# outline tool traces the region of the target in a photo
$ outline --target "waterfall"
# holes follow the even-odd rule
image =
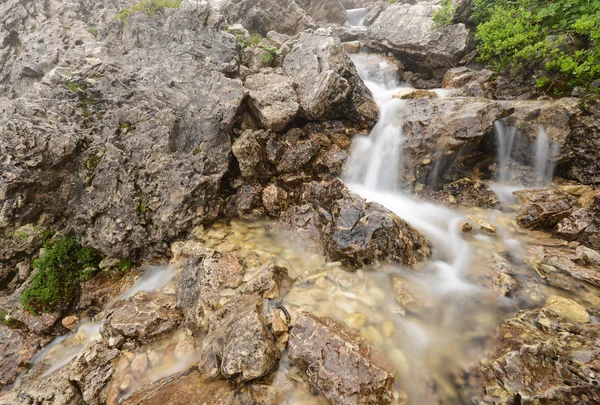
[[[501,184],[508,184],[512,182],[514,175],[510,168],[510,163],[516,137],[517,133],[517,128],[508,125],[505,120],[499,120],[494,123],[496,143],[498,164],[499,166],[497,181]]]
[[[364,19],[368,11],[366,8],[358,8],[356,9],[351,9],[347,10],[348,22],[350,26],[357,26],[361,27],[364,26]]]
[[[555,166],[554,160],[560,152],[558,144],[552,144],[544,128],[540,125],[535,146],[535,161],[534,163],[536,180],[536,187],[546,187],[551,184]]]

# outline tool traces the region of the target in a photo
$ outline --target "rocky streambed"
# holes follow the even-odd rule
[[[456,1],[455,22],[442,29],[432,23],[440,1],[401,2],[277,0],[151,2],[90,0],[33,2],[10,0],[0,5],[0,369],[0,404],[439,404],[600,404],[600,194],[597,184],[600,107],[597,100],[570,98],[522,100],[524,94],[472,60],[473,43],[468,23],[472,2]]]

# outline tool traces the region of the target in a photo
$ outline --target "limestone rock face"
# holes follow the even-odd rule
[[[595,193],[590,204],[572,213],[571,215],[559,222],[556,231],[556,235],[561,238],[571,241],[576,241],[596,250],[600,250],[600,193]]]
[[[371,48],[396,53],[407,66],[418,66],[432,69],[454,67],[468,51],[469,32],[464,24],[458,24],[440,29],[433,29],[433,13],[439,6],[424,1],[413,5],[398,3],[390,6],[381,12],[377,18],[369,27],[365,40],[366,44]]]
[[[341,181],[337,179],[326,182],[314,182],[306,185],[296,206],[283,213],[279,221],[281,227],[295,237],[323,252],[332,261],[338,260],[354,266],[360,266],[379,262],[396,263],[409,266],[416,266],[430,255],[430,244],[420,233],[387,209],[376,203],[367,203],[364,199],[349,191]]]
[[[292,78],[296,84],[302,115],[311,120],[329,120],[343,118],[369,126],[375,123],[378,117],[378,109],[370,92],[359,77],[354,65],[345,52],[339,39],[333,35],[331,31],[326,29],[319,29],[313,33],[304,33],[295,41],[291,51],[284,60],[283,66],[286,74]]]
[[[394,373],[379,361],[373,358],[370,347],[364,338],[342,324],[330,318],[319,318],[309,313],[303,313],[298,318],[296,324],[292,330],[289,343],[288,353],[290,361],[306,373],[310,382],[314,385],[334,404],[389,404],[392,400],[392,387],[394,379]]]
[[[344,25],[348,19],[346,10],[340,0],[296,0],[296,3],[305,10],[316,22],[327,23],[332,23]]]
[[[165,250],[163,243],[181,233],[191,222],[216,217],[221,203],[219,193],[221,179],[227,171],[231,151],[230,132],[246,93],[240,80],[227,78],[239,68],[239,44],[233,36],[214,28],[220,24],[206,2],[183,1],[179,9],[164,9],[160,18],[146,13],[133,13],[126,24],[108,17],[93,44],[74,53],[70,67],[62,73],[47,73],[42,79],[44,86],[34,86],[14,100],[0,99],[0,146],[2,154],[0,192],[0,225],[29,223],[43,214],[49,224],[68,217],[67,225],[82,237],[82,242],[117,257],[135,256],[144,250]]]
[[[219,11],[221,12],[229,24],[240,23],[247,29],[253,32],[256,32],[264,36],[270,31],[275,31],[284,34],[292,35],[310,28],[314,27],[314,20],[293,0],[211,0],[211,4]]]

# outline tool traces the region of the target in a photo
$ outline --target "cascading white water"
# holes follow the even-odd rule
[[[351,189],[369,200],[379,202],[420,230],[434,243],[436,250],[435,259],[428,266],[440,276],[436,287],[446,290],[456,288],[460,289],[469,288],[469,284],[461,279],[460,274],[469,265],[471,259],[469,244],[460,236],[459,223],[465,218],[457,212],[435,204],[422,202],[397,189],[399,167],[401,162],[403,141],[402,127],[403,123],[398,118],[402,109],[406,104],[405,100],[396,99],[392,96],[407,86],[398,86],[394,81],[381,81],[381,76],[369,73],[369,66],[375,65],[360,55],[353,57],[359,73],[371,91],[380,108],[380,118],[368,137],[356,137],[346,168],[345,179]],[[398,87],[390,88],[391,84]]]
[[[534,163],[536,179],[536,187],[546,187],[551,184],[555,166],[554,160],[560,152],[558,143],[553,145],[544,128],[540,126],[535,146],[535,161]]]
[[[514,191],[530,187],[544,188],[551,185],[555,166],[554,161],[559,152],[558,145],[552,143],[546,132],[544,127],[540,126],[538,132],[536,140],[530,152],[534,157],[534,169],[533,176],[528,180],[523,178],[521,182],[516,181],[519,171],[512,167],[510,163],[515,160],[515,155],[523,152],[516,149],[522,147],[522,143],[518,141],[520,136],[526,136],[519,132],[518,128],[511,126],[504,119],[498,121],[494,124],[498,166],[498,173],[495,182],[490,183],[490,186],[500,199],[504,205],[509,205],[515,202]]]
[[[354,26],[364,26],[364,19],[368,11],[366,8],[359,8],[355,9],[351,9],[347,10],[348,21],[349,25]]]

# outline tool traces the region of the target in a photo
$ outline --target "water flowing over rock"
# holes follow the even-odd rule
[[[433,29],[433,12],[439,7],[428,3],[422,2],[414,5],[406,4],[394,4],[386,8],[369,27],[365,40],[366,44],[371,48],[396,53],[407,66],[434,69],[453,67],[461,60],[468,50],[469,38],[469,31],[462,23],[439,29]]]
[[[286,56],[283,66],[287,75],[293,78],[298,87],[298,93],[302,114],[307,118],[313,120],[328,120],[344,118],[369,126],[377,120],[378,108],[373,100],[370,92],[359,77],[353,64],[344,51],[340,41],[330,30],[319,29],[313,33],[304,33],[296,40],[290,54]]]
[[[390,404],[393,398],[392,387],[394,379],[393,373],[380,361],[374,359],[370,348],[364,338],[355,332],[330,318],[319,318],[309,313],[304,313],[299,316],[291,333],[288,352],[291,361],[307,374],[309,381],[313,384],[334,404]]]
[[[287,231],[295,238],[306,241],[333,261],[338,260],[354,266],[360,266],[379,262],[400,264],[415,267],[430,255],[430,244],[419,232],[382,206],[376,203],[368,203],[362,198],[348,190],[340,180],[333,180],[329,182],[316,182],[308,184],[303,190],[298,205],[291,208],[281,216],[279,222],[282,228]]]

